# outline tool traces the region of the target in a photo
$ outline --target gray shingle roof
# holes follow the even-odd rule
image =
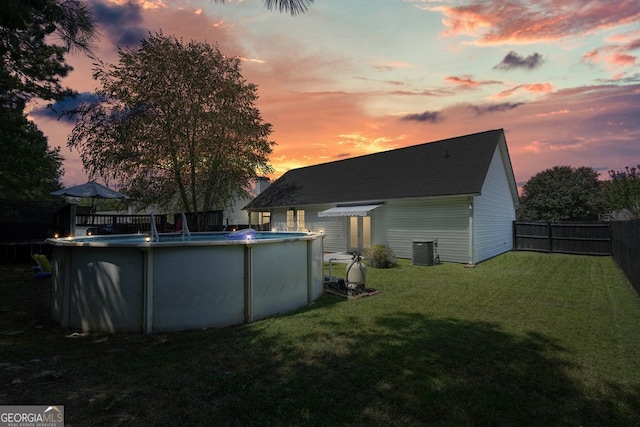
[[[382,201],[399,198],[473,194],[480,193],[496,147],[504,133],[502,128],[373,154],[305,167],[288,171],[248,204],[244,209],[259,209],[279,207],[289,207],[320,204],[333,204],[366,201]]]

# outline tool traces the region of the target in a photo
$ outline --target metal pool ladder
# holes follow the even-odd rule
[[[183,242],[184,241],[186,236],[187,240],[191,241],[191,237],[186,217],[185,213],[181,213],[182,221],[182,228],[181,232]]]
[[[157,242],[159,241],[159,237],[155,221],[155,218],[153,214],[150,214],[150,219],[151,237],[153,242]]]

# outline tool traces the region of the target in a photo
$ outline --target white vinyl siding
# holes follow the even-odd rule
[[[311,214],[307,214],[307,226],[313,231],[318,232],[322,231],[325,235],[323,242],[325,251],[332,252],[346,252],[347,248],[347,243],[348,217],[317,217],[317,212],[315,212],[313,216],[315,217],[311,227]]]
[[[343,252],[347,250],[347,243],[348,217],[318,217],[318,213],[334,206],[334,205],[317,205],[313,206],[305,206],[305,224],[307,229],[313,232],[322,232],[326,235],[323,241],[324,250],[330,252]]]
[[[289,231],[294,231],[296,230],[295,223],[295,212],[292,210],[287,210],[286,215],[287,215],[286,226],[286,230]]]
[[[474,263],[479,262],[511,250],[513,245],[512,229],[515,218],[515,212],[514,201],[512,197],[507,176],[500,151],[499,145],[495,152],[480,195],[474,198]]]
[[[438,239],[437,251],[440,256],[441,261],[469,263],[469,206],[468,197],[448,197],[446,198],[399,201],[390,201],[383,207],[376,209],[373,215],[374,233],[373,243],[387,244],[399,258],[412,258],[413,240],[433,240]]]
[[[274,209],[271,214],[271,231],[287,231],[287,209]]]
[[[325,235],[323,242],[324,251],[334,252],[345,252],[347,249],[347,236],[348,224],[347,226],[348,217],[318,217],[318,212],[328,209],[333,206],[329,206],[315,207],[317,206],[309,207],[305,206],[304,213],[304,228],[314,232],[318,232],[322,231]],[[272,229],[281,230],[287,230],[287,209],[274,209],[272,216]]]

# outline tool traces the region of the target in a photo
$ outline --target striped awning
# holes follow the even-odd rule
[[[340,206],[334,207],[318,213],[318,217],[326,217],[349,216],[367,216],[370,211],[377,208],[382,205],[377,204],[375,205],[346,206]]]

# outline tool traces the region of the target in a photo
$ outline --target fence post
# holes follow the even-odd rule
[[[548,252],[551,253],[553,252],[553,247],[552,228],[551,221],[549,221],[547,222],[548,234],[548,248],[549,246]]]

